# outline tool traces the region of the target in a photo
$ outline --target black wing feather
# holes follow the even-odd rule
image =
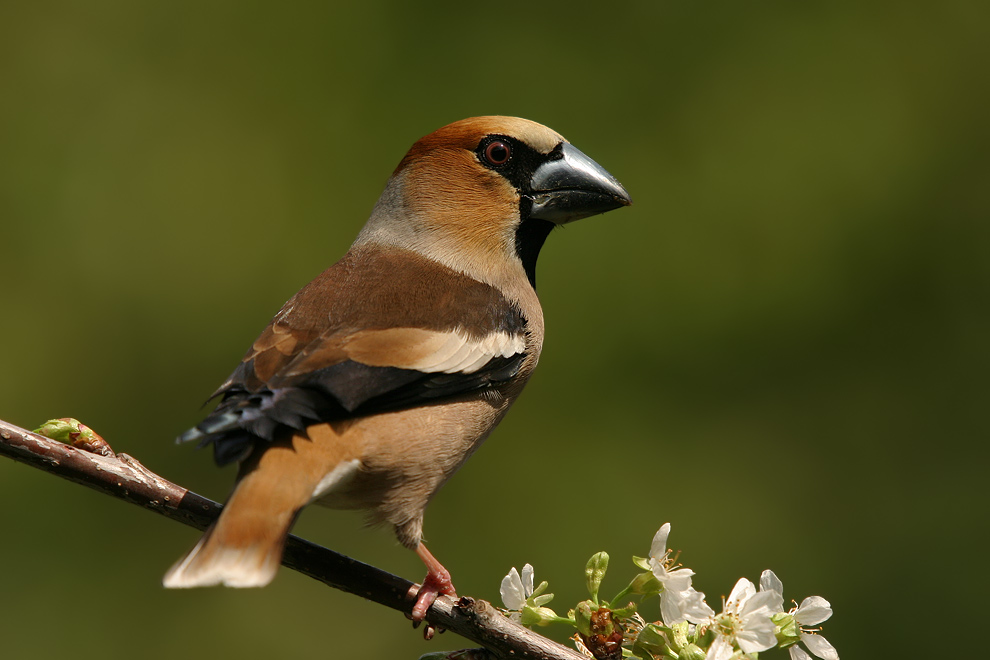
[[[525,358],[525,353],[495,358],[473,373],[429,373],[392,367],[373,367],[350,360],[294,378],[292,383],[281,387],[250,392],[239,382],[237,370],[220,393],[224,397],[215,410],[203,422],[179,437],[178,442],[198,440],[201,447],[213,444],[216,463],[222,465],[245,459],[257,442],[270,443],[286,432],[303,430],[309,424],[338,420],[424,405],[495,387],[512,379],[519,371]]]

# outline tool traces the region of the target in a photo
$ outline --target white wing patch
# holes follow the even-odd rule
[[[459,332],[455,331],[448,334],[440,349],[416,362],[411,368],[428,373],[462,373],[469,374],[477,371],[495,357],[508,357],[525,351],[525,341],[523,337],[502,332],[497,332],[480,339],[475,339]]]
[[[470,374],[479,370],[494,358],[513,356],[524,352],[526,347],[525,336],[498,331],[477,339],[459,330],[444,332],[415,328],[389,328],[391,329],[361,331],[351,336],[344,349],[351,359],[372,366],[387,366],[416,370],[426,373]]]

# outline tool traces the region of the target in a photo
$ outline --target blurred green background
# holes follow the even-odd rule
[[[633,3],[6,3],[0,7],[0,418],[31,428],[50,417],[76,416],[157,472],[212,498],[225,498],[233,473],[215,469],[208,453],[172,444],[173,437],[202,418],[201,405],[285,299],[346,251],[403,152],[419,137],[453,120],[478,114],[511,114],[538,120],[561,132],[625,183],[636,205],[556,231],[542,254],[539,280],[549,331],[540,369],[507,421],[430,506],[426,538],[463,593],[498,601],[498,582],[510,567],[532,562],[564,608],[582,597],[581,569],[589,555],[604,548],[614,557],[606,592],[621,588],[663,521],[713,606],[743,574],[754,581],[769,566],[784,580],[786,599],[822,594],[836,610],[825,631],[843,657],[896,657],[942,647],[938,617],[973,615],[986,588],[987,408],[990,329],[990,196],[987,10],[986,3],[762,3],[637,2]],[[407,658],[469,644],[450,634],[426,644],[399,615],[286,571],[266,590],[166,592],[158,580],[198,533],[144,511],[5,459],[0,464],[0,658],[351,657]],[[418,581],[423,567],[384,530],[365,530],[356,513],[310,510],[299,520],[297,534]]]

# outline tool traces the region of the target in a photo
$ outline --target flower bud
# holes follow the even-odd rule
[[[73,418],[61,418],[49,420],[33,432],[49,438],[63,442],[88,452],[98,454],[106,457],[115,458],[115,454],[108,443],[98,434],[86,425]]]
[[[529,626],[534,625],[546,626],[556,619],[557,615],[554,610],[546,607],[534,607],[526,605],[522,608],[519,622],[523,625]]]
[[[592,614],[597,608],[593,602],[588,600],[578,603],[574,611],[575,626],[582,635],[587,636],[591,636],[591,618]]]
[[[586,580],[588,591],[594,601],[597,602],[599,589],[608,567],[609,557],[606,552],[598,552],[590,558],[586,566],[585,571]]]

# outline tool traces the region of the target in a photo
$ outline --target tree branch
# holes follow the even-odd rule
[[[109,457],[89,452],[39,435],[0,420],[0,454],[155,512],[203,531],[219,516],[221,505],[168,481],[147,469],[131,456],[125,454]],[[509,620],[487,602],[466,597],[455,601],[441,596],[427,613],[427,621],[437,627],[450,630],[486,648],[492,656],[545,660],[586,660],[582,655]],[[337,589],[354,594],[409,615],[417,584],[294,536],[290,536],[283,557],[283,565]]]

